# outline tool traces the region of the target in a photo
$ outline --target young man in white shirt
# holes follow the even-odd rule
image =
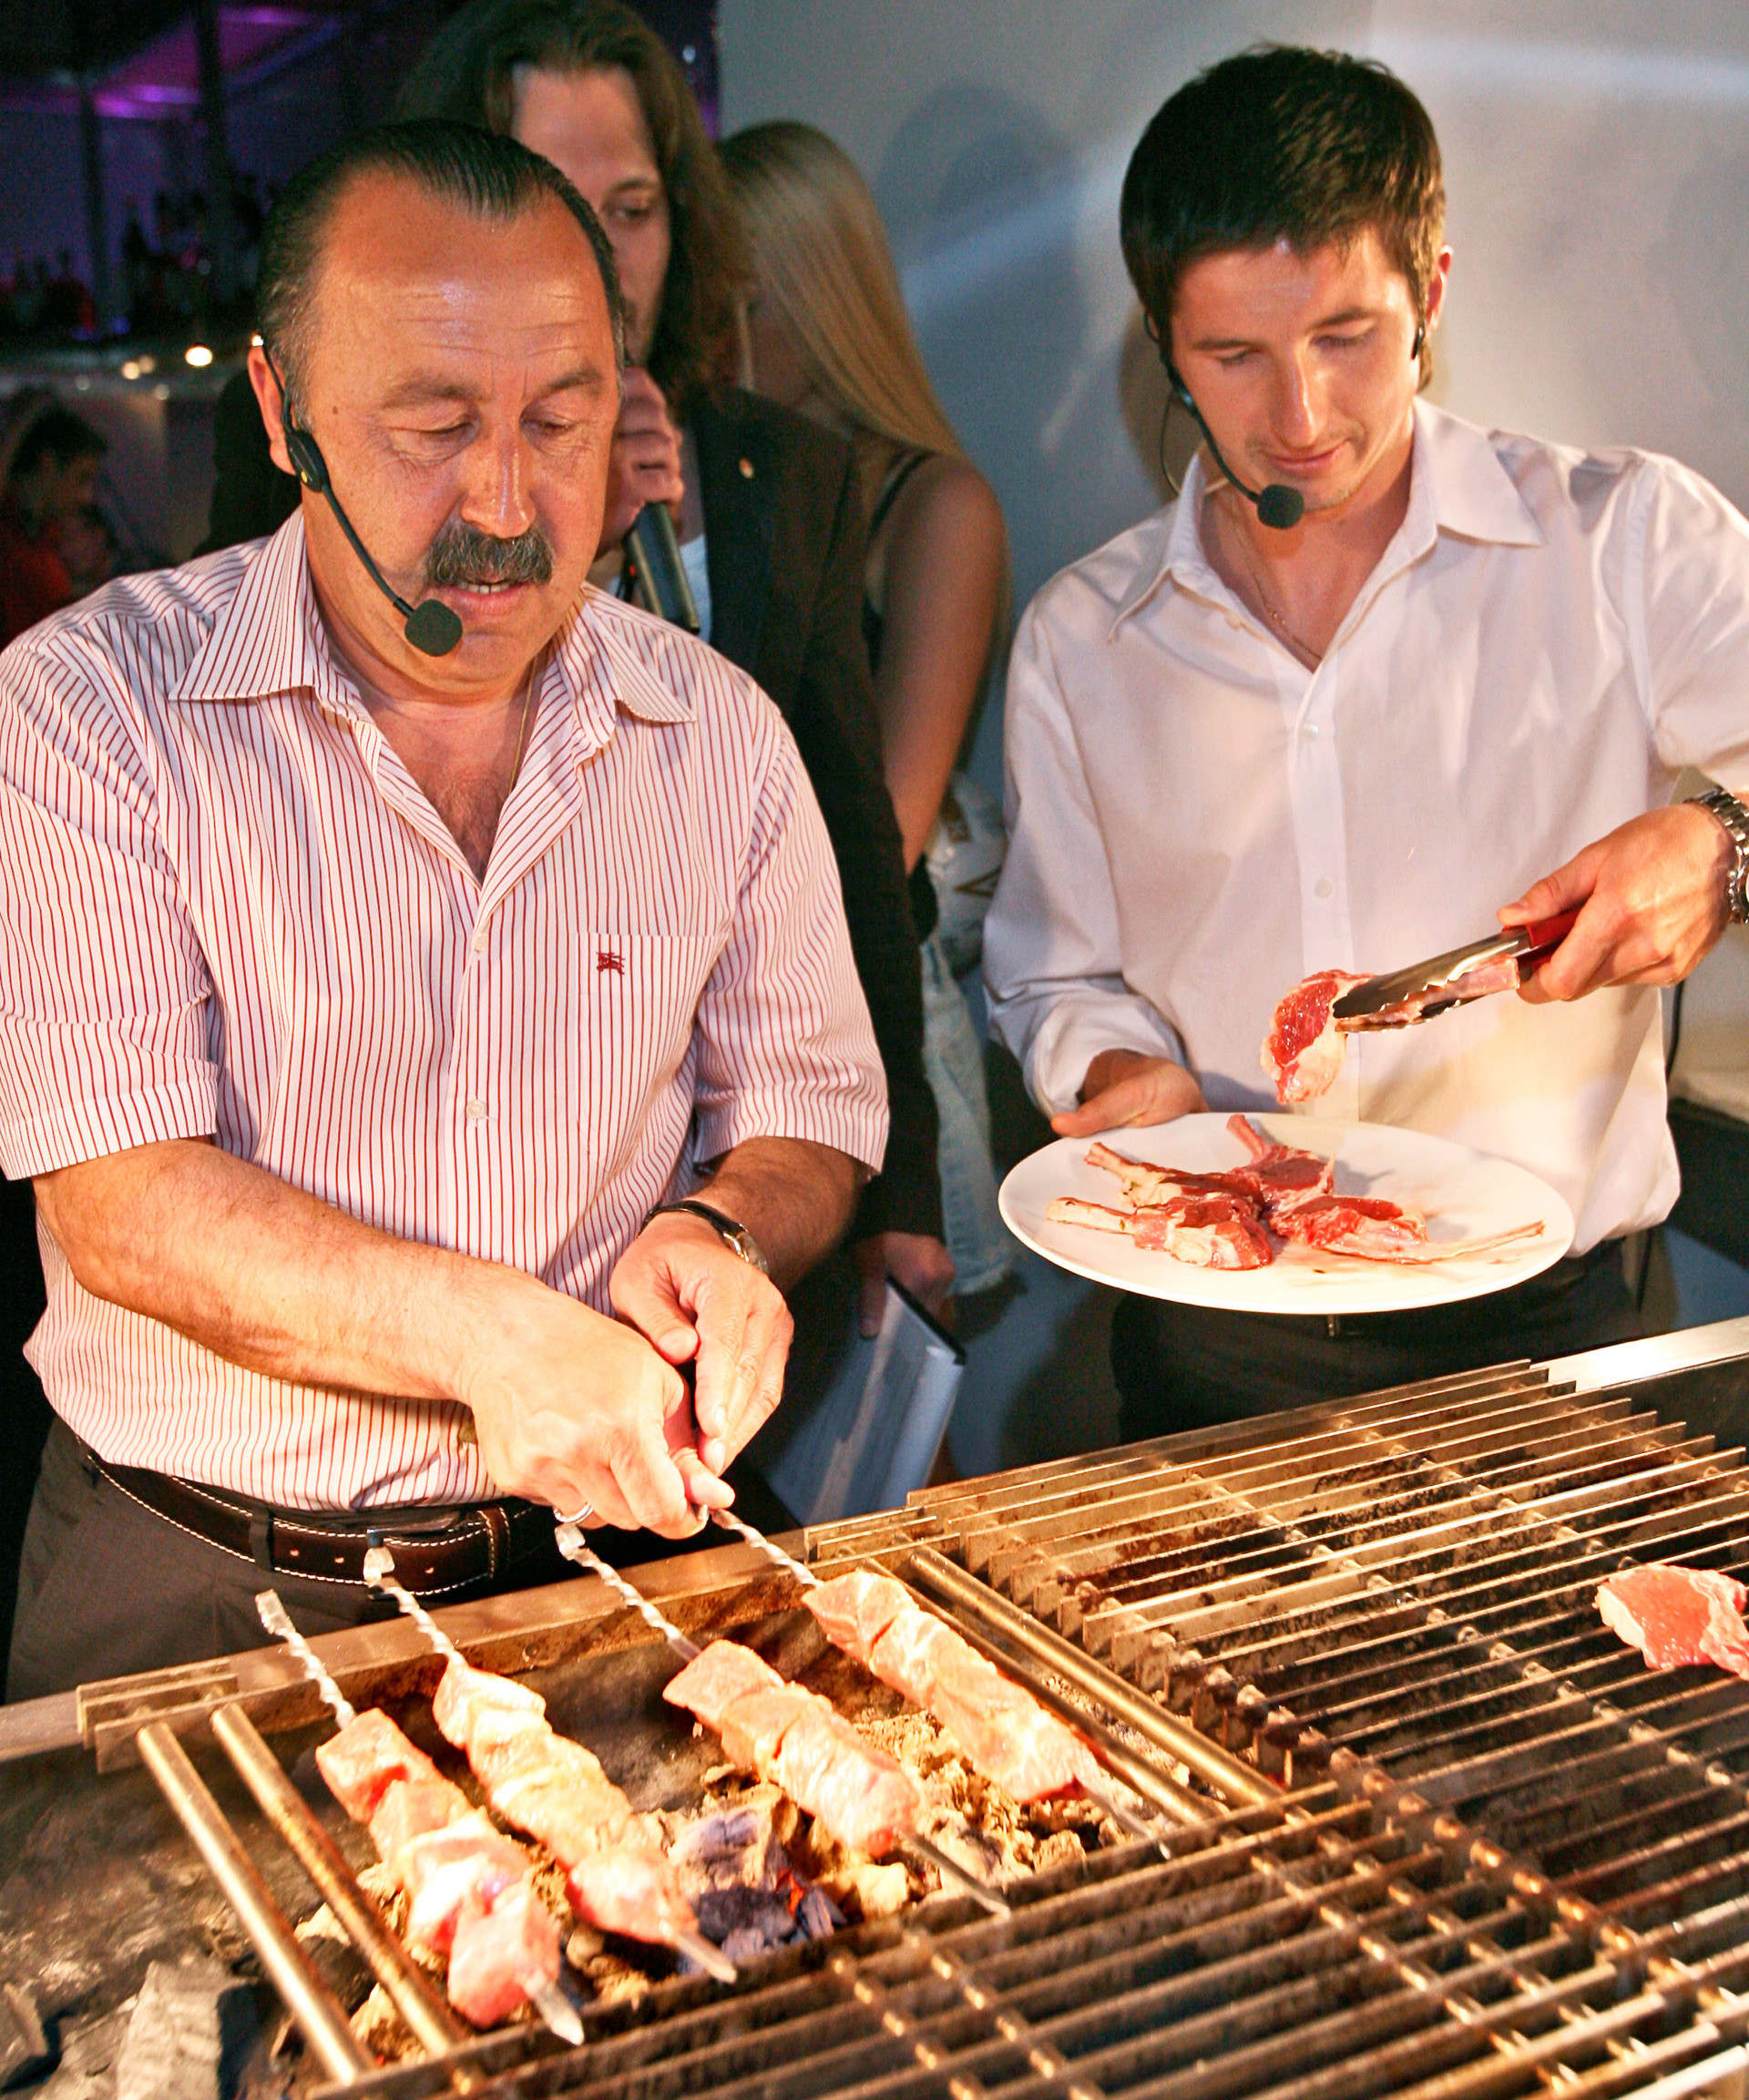
[[[1579,923],[1518,1000],[1480,1000],[1423,1028],[1352,1038],[1341,1077],[1314,1112],[1423,1130],[1522,1163],[1560,1189],[1579,1220],[1572,1255],[1546,1278],[1467,1306],[1358,1320],[1269,1320],[1126,1300],[1113,1340],[1127,1436],[1616,1338],[1636,1330],[1614,1243],[1664,1218],[1679,1185],[1665,1114],[1659,987],[1685,977],[1744,907],[1741,804],[1669,804],[1685,763],[1740,791],[1749,784],[1749,526],[1715,490],[1674,463],[1623,450],[1594,455],[1474,427],[1417,401],[1450,270],[1437,141],[1421,104],[1381,67],[1333,54],[1273,48],[1229,59],[1180,90],[1155,117],[1130,163],[1121,202],[1124,253],[1178,396],[1200,416],[1206,439],[1176,502],[1060,574],[1034,599],[1016,639],[1006,714],[1012,844],[985,937],[993,1022],[1059,1134],[1079,1136],[1202,1110],[1273,1106],[1258,1053],[1276,999],[1314,969],[1388,970],[1509,925],[1580,907]]]

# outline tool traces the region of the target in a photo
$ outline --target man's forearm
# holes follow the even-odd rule
[[[721,1160],[699,1196],[747,1227],[758,1242],[779,1287],[787,1290],[830,1252],[847,1229],[866,1171],[849,1155],[825,1145],[797,1139],[763,1138],[743,1142]]]
[[[82,1286],[97,1296],[159,1320],[234,1364],[288,1380],[418,1398],[457,1400],[488,1325],[514,1316],[517,1294],[544,1287],[512,1270],[393,1237],[205,1142],[172,1140],[40,1175],[35,1184],[43,1216]]]

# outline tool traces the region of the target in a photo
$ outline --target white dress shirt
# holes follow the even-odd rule
[[[1713,488],[1674,462],[1626,450],[1592,455],[1473,426],[1417,403],[1407,514],[1315,671],[1300,663],[1214,572],[1198,530],[1206,484],[1195,462],[1179,500],[1055,577],[1028,608],[1011,656],[1006,724],[1010,848],[984,936],[994,1030],[1022,1060],[1029,1092],[1048,1113],[1073,1105],[1091,1058],[1113,1047],[1175,1058],[1195,1072],[1212,1108],[1274,1107],[1258,1054],[1276,1000],[1316,968],[1389,971],[1493,931],[1497,908],[1622,822],[1667,802],[1682,767],[1693,763],[1740,793],[1749,784],[1749,525]],[[1413,1127],[1521,1163],[1559,1189],[1579,1219],[1575,1251],[1662,1220],[1679,1189],[1667,1125],[1659,993],[1624,988],[1556,1007],[1492,997],[1405,1031],[1351,1037],[1341,1078],[1305,1114]]]
[[[201,1138],[396,1237],[516,1266],[607,1314],[610,1272],[654,1203],[696,1183],[698,1165],[755,1136],[810,1139],[879,1168],[887,1126],[883,1073],[850,950],[834,855],[793,741],[773,706],[742,671],[676,629],[590,590],[546,656],[524,758],[479,879],[328,649],[297,516],[275,536],[164,573],[128,578],[29,631],[0,657],[0,1170],[15,1179],[159,1141]],[[27,1349],[55,1409],[101,1455],[299,1508],[480,1500],[495,1491],[461,1407],[337,1389],[241,1368],[167,1326],[87,1293],[43,1232],[48,1307]]]

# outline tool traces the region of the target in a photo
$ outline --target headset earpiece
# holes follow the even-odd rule
[[[326,493],[328,487],[328,476],[324,459],[318,445],[310,434],[292,423],[288,408],[282,418],[282,432],[288,454],[299,480],[315,493]]]
[[[1410,363],[1418,363],[1427,336],[1427,325],[1424,321],[1418,324],[1411,347]]]

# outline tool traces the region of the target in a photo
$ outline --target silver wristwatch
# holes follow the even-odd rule
[[[698,1198],[687,1198],[658,1204],[649,1213],[644,1221],[645,1228],[658,1216],[671,1213],[690,1214],[711,1224],[731,1250],[762,1275],[770,1276],[769,1265],[756,1240],[748,1228]]]
[[[1749,808],[1723,788],[1715,788],[1689,799],[1710,811],[1725,829],[1734,848],[1733,861],[1726,878],[1726,893],[1730,919],[1736,924],[1749,923]]]

